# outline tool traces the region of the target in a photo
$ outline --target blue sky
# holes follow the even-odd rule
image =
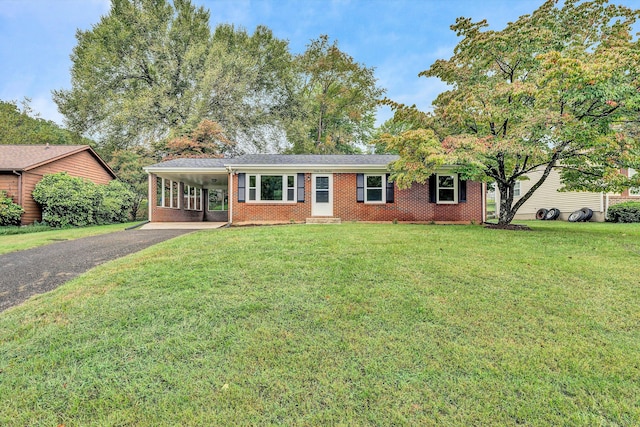
[[[309,41],[325,33],[338,42],[340,48],[360,63],[375,68],[379,84],[387,90],[386,96],[396,101],[416,105],[424,110],[429,109],[432,101],[445,87],[438,79],[417,78],[417,74],[426,69],[437,59],[450,57],[458,40],[449,27],[460,15],[476,20],[487,19],[492,29],[500,29],[523,14],[530,13],[542,4],[542,0],[298,0],[192,0],[194,4],[201,5],[211,10],[211,27],[221,23],[231,23],[252,32],[257,25],[266,25],[279,37],[289,41],[292,52],[302,53]],[[76,43],[75,34],[77,29],[87,30],[109,11],[110,0],[0,0],[0,100],[20,100],[26,96],[32,99],[31,107],[41,117],[61,124],[63,120],[51,98],[52,89],[70,88],[70,55]],[[384,108],[378,111],[377,122],[381,123],[392,115]]]

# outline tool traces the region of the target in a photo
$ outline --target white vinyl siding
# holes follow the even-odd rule
[[[567,214],[587,206],[595,212],[601,211],[603,204],[603,194],[592,192],[562,192],[556,191],[563,186],[561,185],[559,172],[553,170],[545,181],[523,205],[516,214],[520,217],[527,215],[533,219],[537,211],[542,208],[558,208],[563,214]],[[542,171],[535,171],[528,175],[529,179],[520,181],[520,194],[523,195],[535,184],[542,175]],[[496,196],[500,196],[496,191]]]

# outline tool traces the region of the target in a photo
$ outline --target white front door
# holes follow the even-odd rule
[[[333,217],[333,174],[312,174],[312,216],[324,216]]]

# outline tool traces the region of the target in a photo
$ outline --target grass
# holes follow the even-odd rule
[[[192,233],[98,267],[52,292],[37,297],[0,315],[0,425],[137,425],[462,425],[639,425],[640,421],[640,291],[637,280],[640,260],[640,225],[532,222],[530,232],[494,230],[473,226],[343,224],[339,226],[305,225],[242,228]]]
[[[75,227],[60,229],[52,229],[46,226],[6,227],[0,227],[0,255],[5,253],[33,248],[64,240],[69,240],[96,235],[105,234],[122,230],[135,223],[119,223],[107,225],[82,227]]]

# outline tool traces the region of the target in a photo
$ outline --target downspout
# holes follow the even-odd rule
[[[481,185],[482,191],[482,199],[481,197],[482,203],[482,223],[486,223],[486,202],[487,192],[486,183],[482,181]]]
[[[228,165],[227,170],[229,176],[228,185],[228,223],[230,226],[233,222],[233,170]]]
[[[12,173],[18,176],[18,184],[17,188],[18,196],[18,205],[22,206],[23,205],[22,200],[23,202],[22,187],[22,175],[21,173],[16,171],[17,170],[13,170]]]
[[[604,218],[606,221],[607,212],[609,207],[610,201],[609,196],[610,198],[610,194],[608,193],[606,193],[605,209],[604,212]]]

